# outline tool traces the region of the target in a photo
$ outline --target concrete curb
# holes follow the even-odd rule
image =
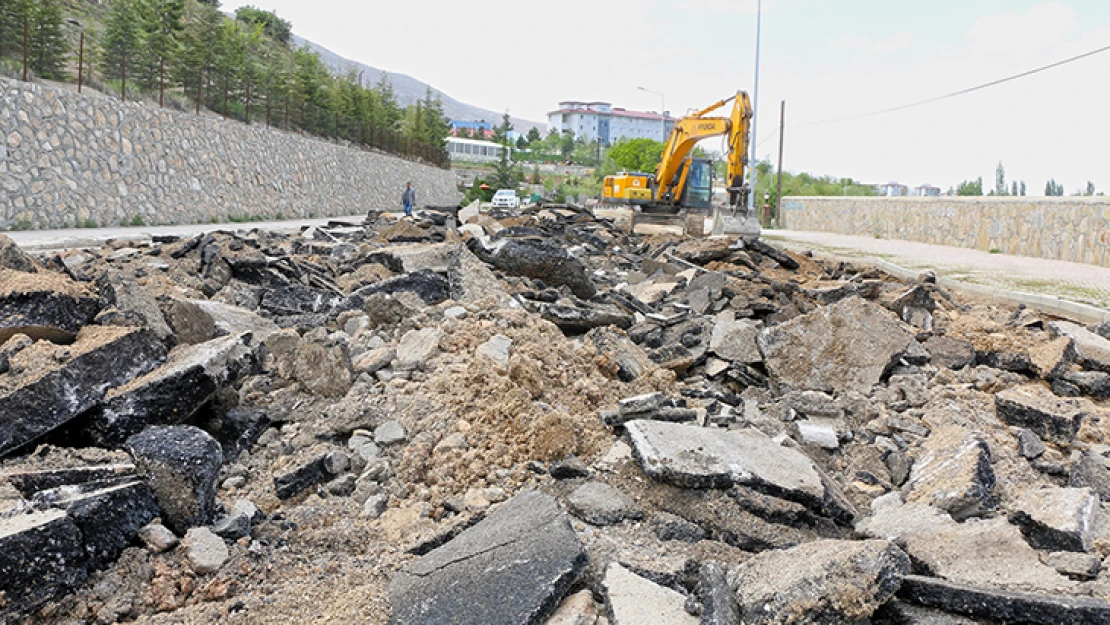
[[[1048,315],[1069,319],[1082,324],[1092,324],[1110,320],[1110,311],[1101,308],[1048,296],[1006,290],[989,286],[973,284],[938,276],[938,284],[951,291],[959,292],[983,298],[990,302],[1014,305],[1022,305]],[[920,276],[922,271],[912,270],[875,257],[856,257],[848,258],[825,252],[811,249],[807,244],[765,239],[769,243],[781,248],[811,252],[815,258],[837,261],[847,261],[860,265],[874,267],[901,280],[912,280]]]

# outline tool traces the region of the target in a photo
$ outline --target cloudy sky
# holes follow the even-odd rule
[[[851,177],[870,182],[898,181],[914,186],[928,182],[946,189],[965,179],[984,178],[984,187],[992,187],[996,165],[1003,161],[1009,179],[1026,180],[1030,195],[1041,195],[1048,177],[1063,183],[1069,194],[1090,182],[1110,193],[1110,52],[981,92],[890,114],[824,123],[946,94],[1110,45],[1110,3],[1105,0],[1028,1],[1021,0],[764,0],[758,153],[763,158],[776,153],[779,102],[787,100],[786,169]],[[352,0],[254,0],[248,3],[274,12],[293,22],[295,32],[355,61],[415,77],[462,101],[541,122],[564,99],[605,100],[631,109],[659,110],[660,97],[636,89],[639,85],[665,94],[667,109],[676,114],[703,107],[740,89],[753,92],[756,0],[561,0],[549,3],[490,0],[459,2],[356,2]],[[225,0],[225,11],[247,3]]]

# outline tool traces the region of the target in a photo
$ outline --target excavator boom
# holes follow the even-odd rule
[[[656,172],[657,189],[655,198],[657,202],[675,204],[682,195],[689,169],[682,166],[697,142],[707,138],[724,135],[727,140],[727,179],[730,189],[734,188],[738,190],[742,187],[748,159],[749,135],[752,110],[748,95],[742,91],[690,115],[678,121],[669,136],[663,150],[662,158]],[[733,103],[731,114],[727,117],[707,115],[726,106],[729,102]]]

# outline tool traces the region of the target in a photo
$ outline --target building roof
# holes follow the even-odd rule
[[[502,144],[490,141],[460,138],[452,136],[447,136],[446,141],[450,143],[477,145],[491,147],[497,147],[501,148],[505,147]]]
[[[649,112],[633,111],[622,108],[615,107],[610,111],[599,111],[587,109],[573,109],[563,108],[553,111],[548,112],[546,115],[559,114],[587,113],[602,116],[648,119],[658,120],[664,117],[669,121],[675,121],[677,119],[668,115],[662,116],[656,112]]]

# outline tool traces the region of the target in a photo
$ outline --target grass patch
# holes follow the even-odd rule
[[[260,222],[265,221],[265,218],[259,215],[251,215],[249,216],[229,216],[228,220],[233,223],[239,223]]]
[[[988,251],[989,254],[1002,254],[1002,250],[998,248],[990,248]]]

